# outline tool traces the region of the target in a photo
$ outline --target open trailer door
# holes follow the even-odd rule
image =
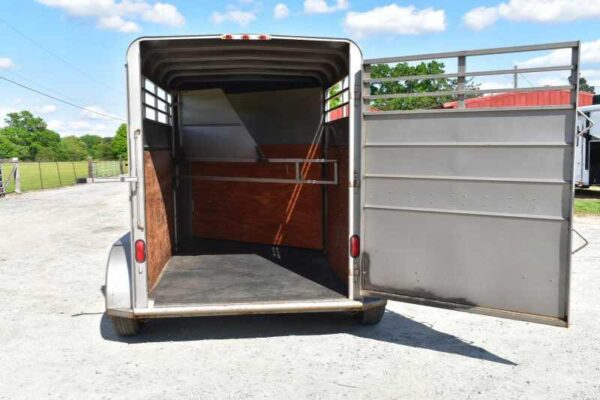
[[[576,121],[577,79],[566,79],[564,86],[518,89],[470,90],[464,87],[467,77],[536,72],[569,71],[572,77],[578,77],[579,42],[369,60],[365,61],[363,73],[363,108],[361,217],[361,295],[374,296],[562,326],[567,326],[568,314],[573,188],[573,148]],[[466,72],[466,60],[476,56],[543,50],[569,52],[565,64],[560,66],[479,72]],[[568,104],[558,105],[477,109],[465,107],[465,98],[488,93],[545,90],[550,89],[568,93]],[[374,64],[458,58],[458,73],[392,78],[376,78]],[[412,99],[425,96],[454,96],[457,108],[398,111],[377,111],[377,100],[402,99]],[[454,90],[440,92],[390,94],[388,82],[423,82],[427,79],[458,79]]]

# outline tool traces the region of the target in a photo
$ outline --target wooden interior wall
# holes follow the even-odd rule
[[[173,169],[170,150],[161,150],[157,151],[144,151],[144,168],[146,199],[147,258],[148,278],[148,289],[151,290],[157,282],[162,271],[171,257],[174,240],[173,176]]]
[[[343,282],[347,282],[349,274],[348,267],[349,241],[348,220],[349,222],[348,185],[349,180],[348,173],[348,156],[349,154],[347,146],[333,146],[329,148],[327,158],[338,159],[338,165],[339,181],[338,185],[332,185],[327,187],[327,214],[328,218],[327,231],[327,256],[331,267],[338,276]]]
[[[195,236],[203,238],[220,239],[317,249],[323,249],[323,206],[321,185],[214,181],[193,180],[192,193],[194,207],[193,216],[193,230]],[[216,176],[295,178],[294,164],[250,163],[224,163],[192,162],[190,168],[192,175]],[[320,158],[320,147],[306,144],[282,144],[280,145],[262,145],[261,149],[267,158]],[[307,179],[321,179],[321,164],[311,164],[307,171]]]

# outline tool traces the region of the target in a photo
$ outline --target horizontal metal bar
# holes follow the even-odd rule
[[[136,182],[138,181],[137,177],[125,176],[118,176],[120,177],[112,178],[93,178],[93,182],[96,183],[104,183],[123,182]]]
[[[540,87],[518,88],[503,88],[493,89],[471,90],[457,90],[447,91],[425,92],[402,93],[379,95],[366,95],[362,97],[367,100],[382,99],[404,98],[419,97],[432,97],[441,96],[464,95],[472,95],[492,93],[523,92],[545,91],[550,90],[573,90],[573,85],[563,85],[561,86],[546,86]]]
[[[343,107],[349,104],[349,102],[344,102],[346,103],[343,103],[337,106],[330,109],[326,109],[325,111],[326,113],[331,112],[338,109]]]
[[[184,161],[191,162],[220,162],[243,163],[335,163],[338,161],[335,159],[314,159],[292,158],[268,158],[264,159],[244,158],[209,158],[203,157],[201,158],[188,158]]]
[[[518,214],[512,213],[477,212],[471,211],[454,210],[446,209],[422,208],[386,206],[366,204],[362,207],[365,209],[372,209],[388,211],[397,211],[418,212],[425,213],[448,214],[463,215],[472,216],[493,217],[499,218],[520,219],[544,220],[549,221],[567,221],[567,219],[562,217],[539,215]]]
[[[571,41],[567,42],[562,42],[534,45],[516,46],[496,48],[450,52],[432,53],[417,55],[394,57],[377,58],[364,60],[364,64],[379,64],[412,61],[452,58],[464,56],[478,56],[500,54],[529,52],[560,49],[569,48],[574,48],[579,45],[579,41]]]
[[[167,111],[164,111],[157,108],[153,106],[146,103],[143,103],[143,106],[146,107],[150,108],[156,111],[169,117],[172,117],[171,110],[170,112],[170,107],[167,107]]]
[[[572,145],[562,142],[406,142],[402,143],[392,142],[383,142],[379,143],[366,143],[364,147],[383,147],[381,148],[390,147],[566,147]]]
[[[215,181],[240,182],[263,183],[293,184],[305,184],[328,185],[335,185],[338,183],[337,178],[331,181],[302,179],[270,178],[235,177],[213,176],[196,176],[182,175],[181,177],[185,179]]]
[[[157,99],[164,102],[168,105],[172,105],[172,100],[170,103],[166,98],[169,93],[165,91],[165,98],[161,98],[158,94],[149,90],[144,87],[142,89],[143,93],[144,92],[152,95]],[[155,87],[158,87],[156,84]],[[172,95],[171,98],[172,99],[173,99]]]
[[[387,116],[409,114],[413,115],[413,114],[458,113],[471,113],[494,112],[532,111],[564,110],[572,110],[574,105],[552,105],[550,106],[533,106],[511,107],[493,107],[471,108],[424,109],[404,110],[378,111],[363,111],[363,116],[367,118],[370,117],[383,117]]]
[[[385,174],[365,174],[363,178],[370,179],[388,179],[421,180],[432,180],[455,181],[489,182],[494,183],[512,183],[535,184],[557,184],[570,185],[571,181],[556,179],[534,179],[512,178],[473,177],[463,176],[443,176],[421,175],[407,175]]]
[[[356,300],[345,299],[331,300],[324,300],[285,302],[259,303],[250,303],[219,305],[170,306],[166,307],[140,308],[136,308],[132,310],[120,309],[112,310],[108,309],[106,314],[141,318],[168,317],[231,315],[264,314],[318,312],[353,311],[357,311],[363,309],[364,303]]]
[[[567,322],[558,318],[552,317],[492,308],[488,307],[468,305],[440,300],[430,299],[400,294],[396,294],[386,288],[381,288],[375,285],[367,283],[366,288],[360,291],[361,296],[369,296],[393,299],[399,301],[415,304],[430,306],[476,314],[522,321],[538,323],[560,327],[567,327]]]
[[[508,69],[481,71],[477,71],[461,73],[450,73],[440,74],[422,75],[402,76],[396,77],[374,78],[364,79],[364,83],[377,83],[402,81],[425,80],[441,79],[448,78],[469,77],[484,76],[503,75],[519,73],[532,73],[571,70],[575,67],[571,65],[566,65],[562,66],[541,67],[531,68]]]
[[[326,102],[340,95],[349,90],[349,88],[345,88],[334,94],[329,97],[325,98],[324,102],[325,101]]]

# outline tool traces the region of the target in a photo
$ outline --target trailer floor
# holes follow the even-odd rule
[[[157,285],[151,293],[155,307],[162,307],[180,305],[197,305],[293,301],[326,300],[347,300],[346,296],[293,272],[274,262],[257,254],[207,254],[192,256],[173,256]]]

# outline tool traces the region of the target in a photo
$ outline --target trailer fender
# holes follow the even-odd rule
[[[106,310],[125,309],[132,310],[131,281],[131,234],[127,233],[114,243],[109,254],[106,271],[105,296],[106,306]]]

